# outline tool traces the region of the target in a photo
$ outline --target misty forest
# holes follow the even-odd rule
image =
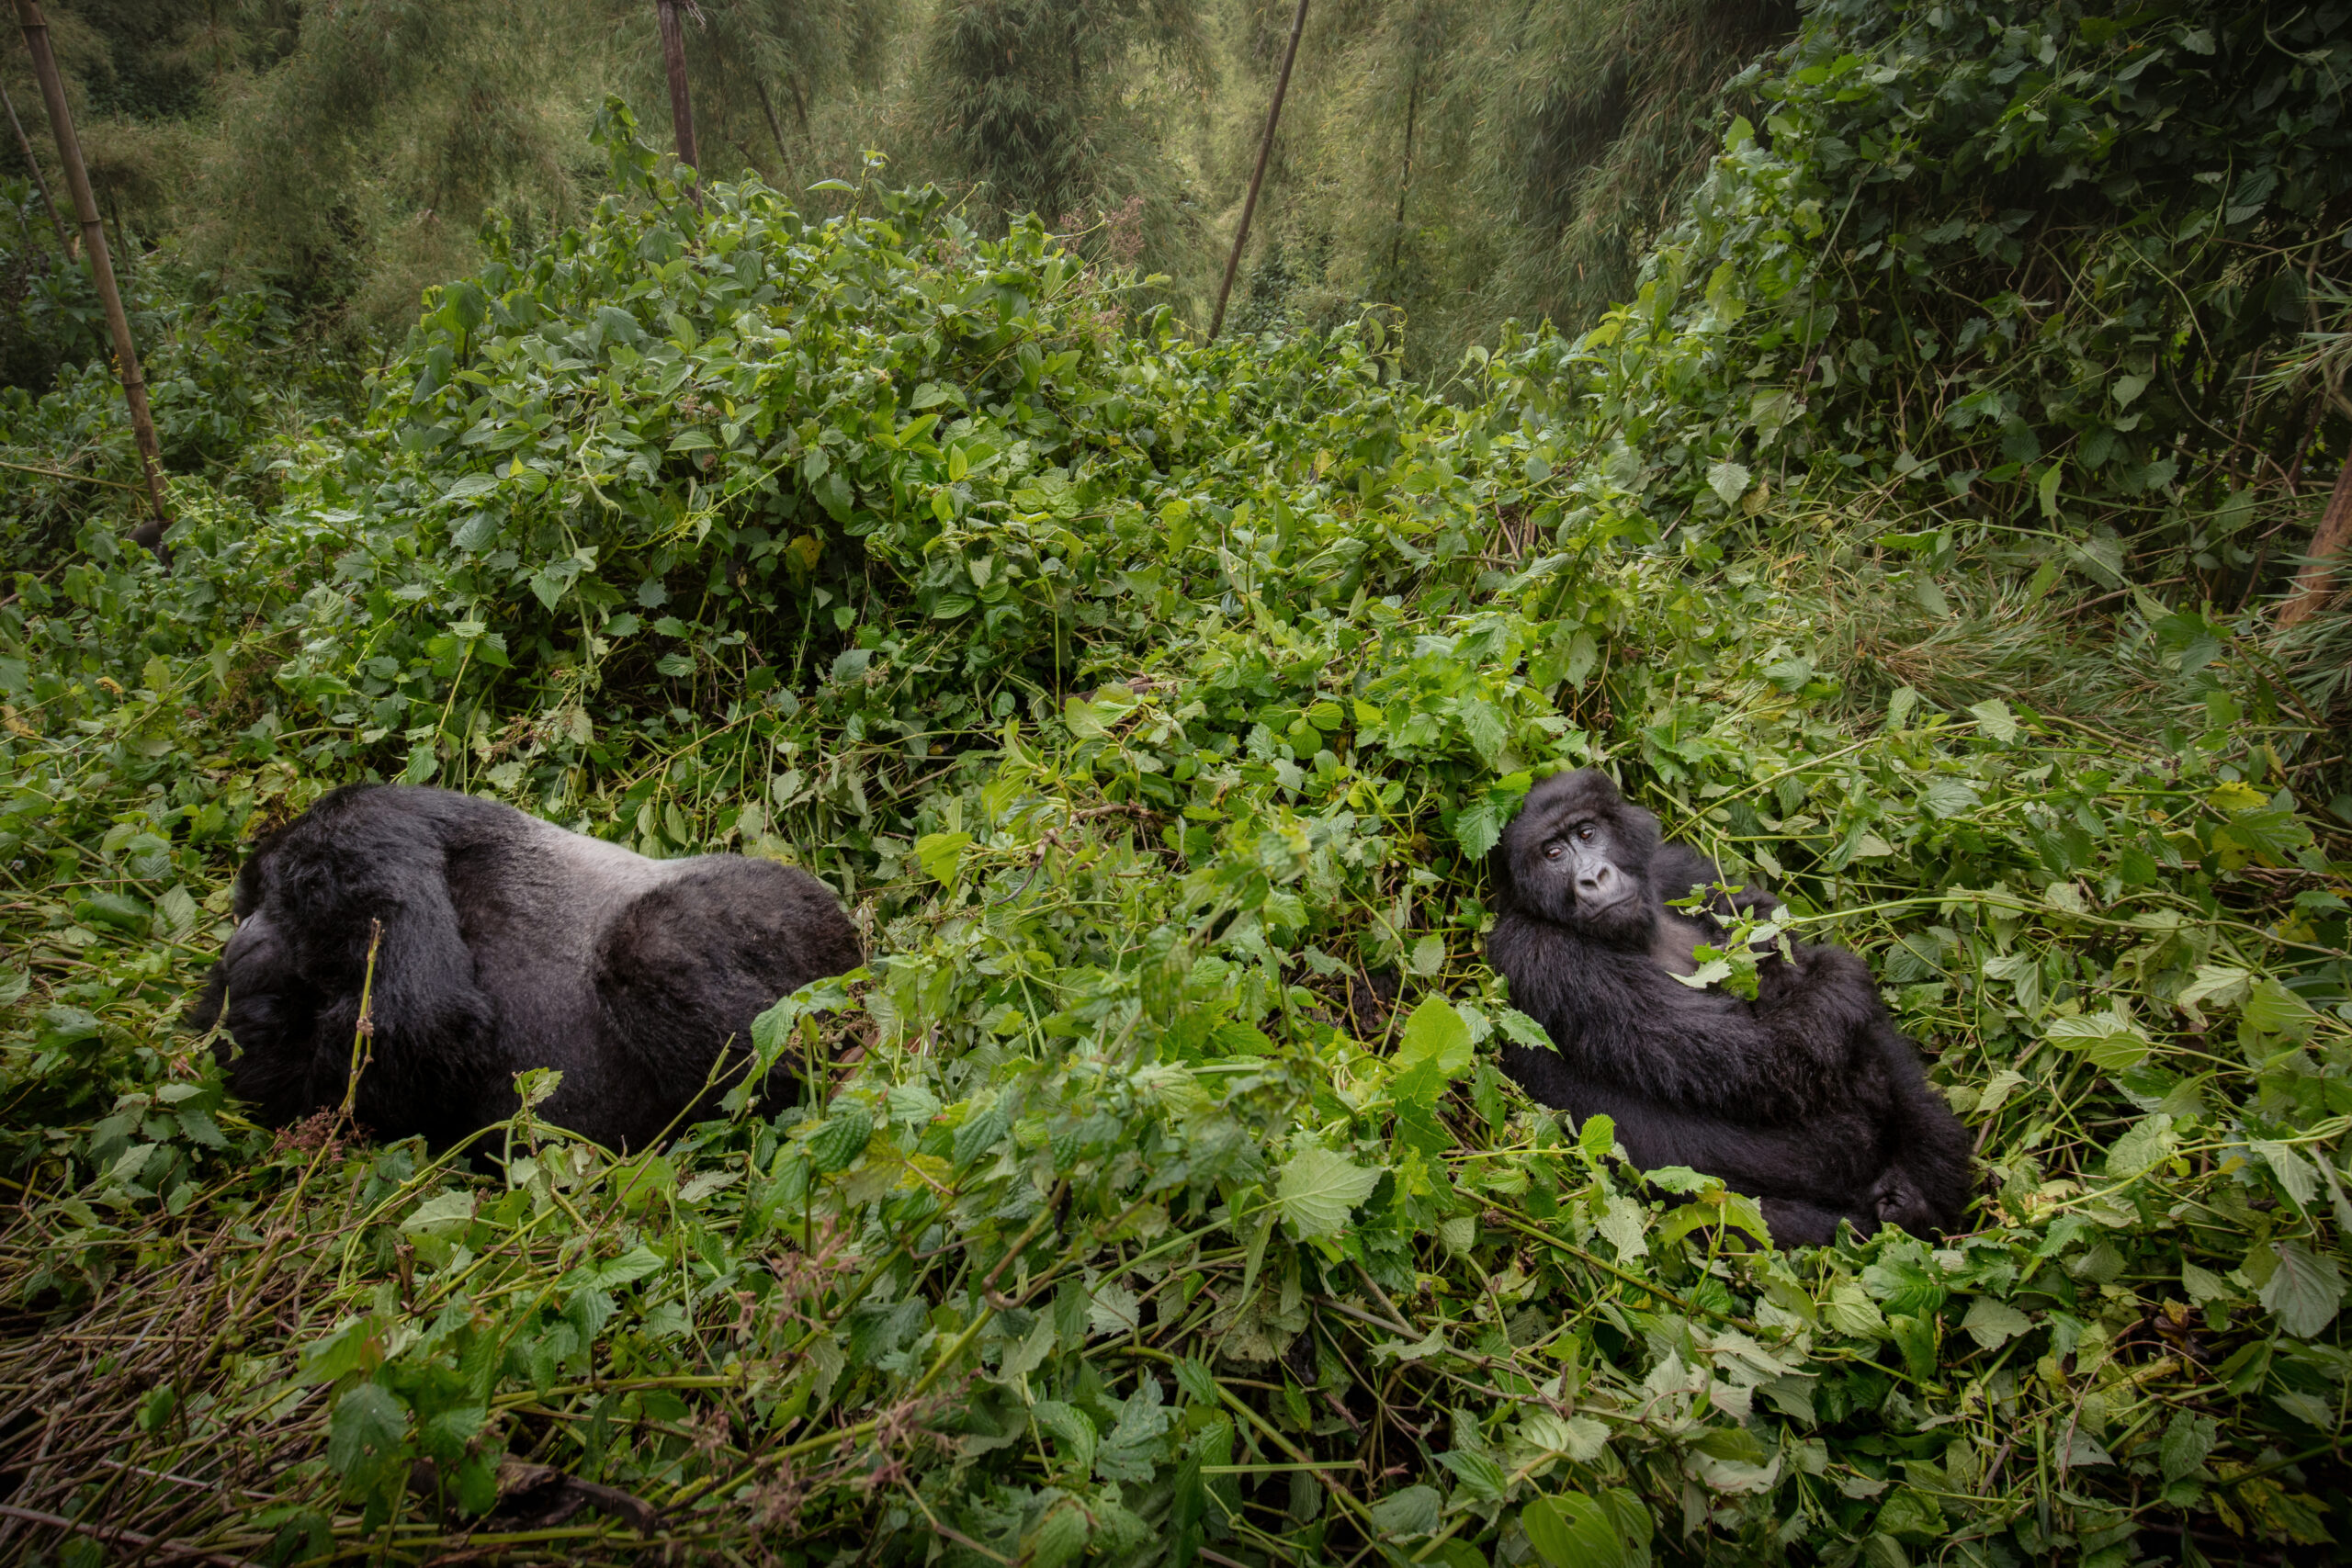
[[[14,0],[0,43],[0,1561],[31,1564],[631,1563],[1583,1568],[2352,1562],[2352,0]],[[774,998],[662,1138],[605,1145],[573,1129],[551,1069],[501,1077],[512,1115],[464,1139],[402,1137],[361,1114],[383,1032],[363,1006],[324,1108],[275,1118],[232,1089],[238,1047],[198,1003],[255,844],[346,784],[458,790],[657,861],[725,852],[801,867],[847,914],[864,964]],[[1775,1246],[1757,1197],[1714,1174],[1632,1164],[1614,1124],[1531,1100],[1503,1063],[1557,1046],[1489,963],[1503,835],[1542,780],[1588,767],[1776,908],[1690,954],[1693,1005],[1759,1009],[1786,941],[1858,953],[1973,1151],[1960,1228]]]

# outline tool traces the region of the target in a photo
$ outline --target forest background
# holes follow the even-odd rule
[[[131,547],[141,469],[24,49],[0,51],[22,134],[0,147],[0,1545],[42,1561],[633,1558],[646,1541],[782,1561],[1514,1562],[2312,1562],[2344,1553],[2352,1077],[2352,611],[2332,557],[2352,525],[2350,6],[2330,3],[1336,3],[1312,7],[1225,334],[1203,341],[1293,10],[1230,0],[682,4],[701,178],[675,169],[652,3],[84,4],[47,7],[163,438],[171,560]],[[339,783],[371,776],[480,790],[658,856],[728,848],[806,863],[841,890],[876,954],[866,974],[779,1004],[752,1043],[824,1089],[624,1156],[518,1115],[471,1163],[322,1120],[280,1134],[248,1123],[179,1020],[223,938],[239,846]],[[1744,1202],[1690,1172],[1637,1176],[1515,1093],[1494,1046],[1534,1036],[1483,960],[1484,853],[1542,770],[1607,765],[1673,832],[1788,897],[1786,931],[1863,951],[1980,1150],[1970,1234],[1773,1254]]]

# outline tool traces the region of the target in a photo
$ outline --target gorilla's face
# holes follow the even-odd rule
[[[1657,820],[1648,812],[1625,804],[1606,776],[1589,770],[1551,777],[1533,789],[1498,848],[1513,894],[1531,912],[1613,946],[1638,948],[1648,944],[1656,925],[1656,904],[1648,881],[1648,866],[1658,842]]]

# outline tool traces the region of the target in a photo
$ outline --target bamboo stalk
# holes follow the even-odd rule
[[[677,10],[677,0],[656,0],[657,18],[671,99],[677,158],[681,164],[695,171],[697,178],[688,186],[688,195],[700,210],[698,185],[699,159],[689,95],[681,25]]]
[[[54,202],[26,131],[4,84],[0,84],[0,105],[5,105],[7,116],[32,182],[47,212],[62,254],[69,262],[75,259],[70,234]]]
[[[1308,0],[1298,0],[1267,118],[1263,136],[1232,247],[1218,293],[1208,336],[1211,342],[1220,333],[1227,302],[1254,212],[1308,7]]]
[[[105,309],[115,351],[117,371],[124,392],[142,464],[153,517],[134,529],[130,536],[168,564],[170,556],[162,538],[171,521],[165,506],[158,446],[135,345],[108,253],[103,224],[88,179],[40,0],[17,0],[17,10],[41,89],[81,230],[86,259]]]

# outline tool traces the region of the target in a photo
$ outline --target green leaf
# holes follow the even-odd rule
[[[446,1234],[460,1228],[473,1217],[476,1196],[469,1190],[453,1190],[441,1192],[421,1203],[401,1223],[400,1228],[404,1233]]]
[[[2105,1163],[2105,1174],[2112,1180],[2131,1180],[2147,1172],[2169,1157],[2178,1141],[2173,1132],[2174,1118],[2159,1111],[2143,1118],[2132,1125],[2110,1146]]]
[[[1091,1533],[1085,1510],[1076,1504],[1066,1502],[1046,1514],[1028,1541],[1028,1548],[1022,1560],[1031,1568],[1059,1568],[1077,1560],[1083,1551]]]
[[[2246,998],[2251,989],[2252,976],[2249,971],[2234,965],[2211,964],[2198,965],[2188,985],[2175,998],[2175,1005],[2184,1009],[2209,1004],[2216,1008],[2228,1008]]]
[[[1326,1148],[1311,1145],[1298,1153],[1282,1168],[1274,1195],[1280,1216],[1300,1239],[1334,1233],[1345,1225],[1352,1210],[1368,1197],[1379,1179],[1379,1171],[1365,1168]]]
[[[386,1356],[387,1326],[374,1316],[356,1318],[301,1350],[295,1382],[305,1386],[333,1382],[354,1372],[371,1371],[382,1363]]]
[[[1390,1094],[1398,1106],[1411,1105],[1426,1111],[1434,1108],[1447,1083],[1469,1072],[1475,1061],[1471,1031],[1462,1016],[1444,998],[1433,995],[1424,999],[1408,1021],[1393,1065]]]
[[[1490,796],[1483,796],[1463,809],[1455,818],[1453,831],[1465,856],[1474,861],[1482,859],[1497,845],[1516,805],[1508,807]]]
[[[2139,1064],[2153,1048],[2153,1042],[2134,1024],[2112,1010],[2098,1013],[2052,1019],[2044,1029],[2045,1038],[2061,1048],[2086,1054],[2094,1064],[2109,1071],[2120,1071]]]
[[[1748,468],[1736,461],[1723,460],[1711,465],[1707,473],[1707,484],[1726,507],[1736,504],[1749,487],[1752,475]]]
[[[1973,787],[1963,780],[1949,776],[1938,776],[1930,781],[1924,791],[1923,801],[1929,813],[1936,817],[1947,819],[1962,816],[1978,808],[1982,803],[1981,797]]]
[[[2336,1314],[2343,1293],[2342,1273],[2334,1257],[2312,1254],[2300,1240],[2281,1239],[2269,1244],[2277,1261],[2269,1280],[2262,1284],[2258,1296],[2263,1305],[2276,1314],[2283,1331],[2298,1338],[2310,1338],[2319,1334]]]
[[[662,1258],[641,1244],[626,1253],[596,1266],[591,1273],[594,1288],[609,1290],[631,1283],[658,1272],[665,1266]]]
[[[1475,1450],[1455,1450],[1436,1455],[1434,1459],[1456,1475],[1469,1494],[1482,1501],[1502,1501],[1508,1492],[1508,1476],[1494,1460]]]
[[[1973,1301],[1961,1326],[1984,1349],[1996,1348],[2008,1339],[2030,1331],[2033,1326],[2032,1321],[2023,1313],[1989,1296],[1977,1296]]]
[[[1971,705],[1967,711],[1977,719],[1980,734],[2004,746],[2014,743],[2018,738],[2020,731],[2017,719],[2006,703],[1996,697]]]
[[[1504,1036],[1514,1043],[1526,1048],[1556,1051],[1556,1044],[1540,1023],[1527,1015],[1511,1008],[1502,1008],[1496,1011],[1495,1022]]]
[[[915,856],[926,874],[943,885],[953,883],[957,874],[963,851],[973,842],[972,834],[959,832],[924,834],[916,840]]]
[[[1416,1484],[1392,1494],[1374,1505],[1370,1510],[1371,1522],[1383,1539],[1400,1540],[1432,1534],[1440,1526],[1443,1496],[1432,1486]]]
[[[1469,1025],[1445,998],[1433,995],[1425,998],[1408,1019],[1395,1059],[1400,1069],[1428,1063],[1449,1080],[1468,1072],[1475,1059]]]
[[[102,891],[76,902],[74,908],[74,919],[86,924],[105,924],[134,935],[146,935],[152,920],[151,911],[143,902],[127,895]]]
[[[326,1455],[330,1467],[348,1476],[370,1460],[379,1460],[398,1452],[406,1433],[409,1411],[391,1392],[374,1382],[361,1382],[346,1392],[337,1403],[332,1416]]]
[[[2187,1409],[2178,1409],[2171,1416],[2161,1441],[2159,1455],[2161,1472],[2166,1481],[2177,1481],[2197,1472],[2218,1443],[2218,1422]]]
[[[845,1168],[864,1152],[872,1134],[873,1119],[864,1105],[853,1100],[836,1101],[828,1117],[808,1139],[808,1150],[813,1169],[821,1174]]]
[[[1549,1568],[1624,1568],[1627,1554],[1625,1542],[1609,1511],[1599,1502],[1583,1495],[1572,1493],[1532,1500],[1521,1510],[1521,1522],[1529,1542]]]

